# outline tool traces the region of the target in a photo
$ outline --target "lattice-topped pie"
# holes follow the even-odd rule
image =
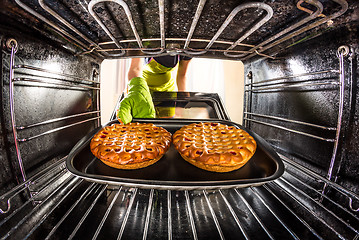
[[[175,147],[184,159],[190,163],[202,169],[215,172],[229,172],[240,168],[247,163],[254,154],[257,148],[257,144],[253,137],[243,130],[235,127],[217,123],[205,122],[207,123],[194,123],[183,127],[173,134],[173,143]]]
[[[122,169],[134,169],[143,168],[155,163],[165,154],[169,147],[171,142],[171,135],[168,131],[161,127],[158,127],[151,123],[130,123],[125,125],[119,124],[114,124],[103,128],[96,134],[95,134],[90,143],[90,147],[93,154],[105,164],[112,167]]]

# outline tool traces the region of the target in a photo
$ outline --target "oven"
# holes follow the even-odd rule
[[[189,1],[165,0],[152,1],[140,0],[1,0],[0,17],[1,62],[0,193],[0,239],[359,239],[359,167],[358,58],[359,3],[354,0],[226,1],[204,0]],[[237,123],[260,137],[280,160],[284,168],[280,175],[270,180],[256,183],[213,186],[209,184],[175,187],[170,184],[161,187],[138,184],[95,180],[74,174],[68,166],[69,157],[83,139],[101,127],[100,88],[99,68],[103,60],[160,55],[179,54],[194,57],[243,61],[245,69],[243,123]],[[157,107],[173,106],[186,110],[186,121],[231,121],[230,117],[221,99],[215,94],[193,93],[156,94],[152,97]],[[152,119],[166,125],[177,119]],[[116,104],[112,117],[107,121],[115,121]]]

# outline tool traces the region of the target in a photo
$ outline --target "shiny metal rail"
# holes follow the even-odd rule
[[[11,190],[0,196],[0,201],[3,201],[5,198],[7,203],[7,208],[8,209],[4,210],[0,208],[0,214],[4,214],[8,213],[11,209],[11,200],[17,195],[21,193],[27,189],[29,185],[31,185],[35,184],[43,179],[49,175],[53,175],[54,171],[58,171],[58,167],[62,164],[63,165],[62,169],[64,169],[64,164],[65,158],[62,158],[53,164],[42,170],[31,177],[26,181],[22,183],[11,189]]]
[[[34,201],[34,199],[40,197],[38,196],[46,195],[47,190],[54,184],[62,178],[67,174],[68,178],[71,175],[67,173],[65,169],[53,175],[50,181],[46,182],[38,192],[30,198],[25,201],[19,206],[18,206],[10,213],[0,222],[0,228],[1,228],[14,218],[16,217],[16,215],[20,214],[24,211],[26,212],[29,207],[32,206],[37,206],[42,201]]]
[[[51,15],[67,27],[72,31],[76,33],[79,36],[90,44],[90,46],[89,47],[93,49],[94,48],[100,48],[100,46],[96,43],[83,34],[75,27],[69,22],[58,14],[47,5],[44,1],[45,0],[38,0],[40,6]],[[107,56],[109,56],[109,54],[106,53]],[[118,56],[116,55],[110,55],[112,56]],[[38,13],[37,15],[39,15]],[[62,32],[64,32],[63,30]],[[74,38],[73,36],[72,38]]]
[[[60,22],[87,42],[87,44],[81,41],[57,25],[35,11],[19,0],[16,1],[18,5],[33,15],[51,26],[61,34],[71,39],[73,44],[80,46],[83,50],[82,54],[94,53],[99,54],[103,52],[106,57],[123,57],[128,50],[136,50],[132,48],[125,50],[122,48],[121,43],[126,42],[138,42],[139,50],[148,55],[157,55],[162,53],[166,50],[165,42],[169,40],[165,38],[164,9],[164,0],[158,0],[159,10],[160,34],[161,38],[145,39],[141,39],[137,31],[130,11],[127,4],[122,0],[92,0],[88,5],[88,10],[101,27],[112,40],[112,44],[116,45],[118,49],[104,49],[100,46],[108,43],[97,43],[82,34],[79,30],[53,10],[42,0],[38,0],[41,7]],[[314,28],[324,23],[329,22],[346,12],[348,8],[348,3],[344,0],[332,0],[341,6],[340,10],[328,16],[323,16],[323,5],[317,0],[302,0],[297,2],[297,8],[302,11],[309,13],[310,15],[290,26],[259,44],[255,46],[241,43],[244,40],[269,20],[273,13],[272,9],[264,3],[258,2],[244,4],[239,6],[232,11],[214,36],[211,40],[202,40],[205,42],[209,42],[204,49],[190,49],[189,45],[191,41],[195,41],[192,37],[206,1],[200,0],[189,31],[183,47],[177,52],[184,52],[191,55],[200,55],[210,51],[217,50],[211,48],[214,43],[221,42],[217,40],[220,35],[236,14],[244,9],[254,7],[262,9],[268,13],[258,22],[243,34],[242,37],[235,42],[230,44],[231,46],[224,50],[220,50],[225,56],[245,60],[257,55],[269,58],[275,58],[264,53],[267,50],[272,48],[285,41]],[[114,2],[122,6],[125,12],[133,32],[135,36],[135,40],[117,40],[93,10],[93,6],[101,2]],[[142,41],[161,41],[161,47],[156,49],[146,48],[143,46]],[[235,51],[234,48],[239,45],[252,47],[245,51]],[[312,5],[316,10],[312,11],[301,6],[303,2]],[[317,18],[321,18],[313,23],[309,22]],[[121,53],[111,54],[114,50]]]
[[[284,221],[279,218],[275,212],[275,210],[270,207],[266,202],[266,200],[261,197],[254,189],[253,187],[250,188],[254,194],[262,203],[269,211],[278,221],[290,234],[294,239],[299,239],[297,235],[290,229]]]
[[[73,238],[78,230],[85,220],[86,218],[89,214],[95,205],[106,189],[107,187],[107,185],[103,185],[99,193],[96,197],[95,199],[85,213],[75,228],[71,234],[68,239],[73,239]]]
[[[118,234],[117,239],[117,240],[121,239],[125,229],[127,221],[129,217],[129,215],[133,205],[137,192],[137,190],[139,189],[135,188],[133,194],[133,195],[130,200],[125,216],[123,221],[121,225],[121,228]]]
[[[332,0],[341,6],[341,9],[336,12],[317,21],[313,23],[306,25],[298,30],[297,30],[278,40],[273,43],[263,47],[266,43],[257,45],[258,50],[257,51],[262,53],[263,52],[276,46],[281,43],[290,39],[302,33],[306,32],[310,30],[334,19],[340,16],[346,12],[348,8],[348,4],[346,0]],[[254,53],[250,55],[242,58],[243,61],[248,59],[254,56],[258,55],[258,53]],[[321,12],[317,11],[316,12],[311,15],[313,16],[320,16]],[[316,1],[318,6],[318,1]],[[275,39],[277,38],[276,36]]]
[[[231,50],[233,49],[240,43],[257,30],[268,21],[272,18],[273,14],[273,11],[271,7],[265,4],[261,3],[250,3],[252,7],[254,7],[265,10],[266,11],[266,15],[259,21],[247,31],[233,44],[228,48],[227,49],[227,50]],[[230,52],[225,51],[224,54],[225,56],[230,57],[238,57],[242,54],[230,54]]]
[[[200,17],[205,4],[207,0],[200,0],[198,4],[196,12],[194,17],[193,18],[192,23],[183,48],[186,49],[188,48],[192,37],[195,29],[197,25],[198,21]]]
[[[26,216],[27,217],[22,218],[21,221],[20,221],[7,232],[5,234],[3,232],[0,234],[4,234],[4,235],[1,236],[2,239],[6,239],[16,231],[20,226],[26,222],[26,220],[34,214],[36,210],[38,210],[44,202],[48,200],[53,196],[56,194],[56,190],[62,189],[65,185],[70,184],[68,183],[72,180],[76,180],[75,181],[79,178],[72,176],[71,176],[64,181],[51,193],[45,197],[42,203],[35,206]],[[77,184],[74,186],[78,186]],[[29,201],[26,202],[29,203]]]
[[[16,3],[23,9],[31,14],[44,22],[50,26],[54,29],[62,36],[70,42],[76,46],[80,47],[83,51],[87,51],[91,49],[92,48],[87,45],[89,44],[84,43],[75,37],[58,26],[58,25],[51,21],[46,18],[29,7],[21,1],[19,0],[15,0]],[[98,53],[94,53],[97,55],[101,57],[103,57],[104,56]],[[93,41],[89,40],[91,41],[90,43]]]
[[[297,214],[286,204],[269,188],[268,187],[267,185],[263,185],[263,188],[273,196],[281,205],[285,207],[287,211],[288,211],[297,219],[319,239],[322,239],[316,231],[302,218]]]
[[[224,22],[213,37],[212,38],[203,51],[194,51],[184,50],[185,53],[193,55],[200,55],[206,53],[212,46],[215,40],[217,40],[228,25],[238,13],[246,9],[252,8],[263,9],[267,13],[264,17],[248,30],[244,33],[242,37],[239,39],[226,50],[231,50],[238,45],[236,44],[239,43],[249,36],[255,31],[268,21],[272,16],[273,12],[272,8],[268,5],[264,3],[256,2],[253,3],[248,3],[242,4],[233,9],[231,13],[229,14]]]
[[[236,193],[237,193],[241,200],[246,206],[252,214],[256,220],[268,236],[270,239],[274,239],[274,238],[258,215],[256,213],[253,208],[249,203],[237,189],[234,189]]]
[[[321,82],[309,83],[301,83],[304,82],[314,81],[312,80],[305,80],[307,81],[288,82],[282,83],[278,83],[278,85],[281,84],[283,85],[272,87],[261,87],[249,89],[245,90],[245,92],[263,93],[267,93],[273,91],[281,91],[290,88],[298,88],[307,87],[324,86],[328,85],[329,86],[338,86],[339,84],[337,80]]]
[[[120,187],[117,192],[110,204],[106,211],[106,212],[103,217],[94,235],[92,239],[94,240],[97,239],[98,236],[103,225],[108,217],[108,216],[112,209],[114,205],[117,200],[119,195],[121,192],[122,187]],[[81,201],[81,198],[80,199]]]
[[[167,237],[168,235],[168,240],[172,240],[173,231],[172,228],[172,216],[171,211],[172,207],[171,200],[171,190],[167,190],[167,213],[168,221],[167,225],[168,231]]]
[[[295,189],[296,193],[298,193],[302,195],[305,199],[310,199],[308,200],[320,209],[322,209],[326,214],[332,218],[338,223],[335,224],[340,224],[348,228],[348,230],[354,231],[357,235],[359,232],[359,231],[353,227],[344,220],[338,216],[329,209],[323,205],[323,204],[318,201],[317,201],[310,196],[301,189],[295,186],[284,178],[282,178],[274,182],[278,185],[282,185],[283,183],[289,186],[294,189]],[[343,229],[343,227],[338,228],[341,229]],[[285,189],[284,187],[281,188]],[[316,208],[315,208],[316,210],[318,209]],[[339,232],[338,235],[340,235]]]
[[[214,210],[213,211],[213,206],[212,208],[211,203],[207,195],[208,195],[207,191],[205,190],[203,190],[203,194],[205,198],[207,203],[214,222],[220,237],[220,239],[224,240],[225,239],[219,223]]]
[[[44,132],[40,134],[25,138],[18,138],[17,141],[22,142],[24,142],[35,139],[36,138],[46,135],[59,131],[72,127],[77,125],[91,121],[93,121],[98,119],[101,117],[95,117],[93,118],[92,118],[81,121],[71,124],[61,127],[57,128]]]
[[[293,167],[297,170],[301,171],[303,173],[319,182],[323,182],[323,183],[339,192],[341,194],[345,196],[349,199],[349,207],[352,211],[357,212],[359,211],[359,207],[358,209],[354,209],[351,204],[354,198],[358,203],[359,201],[359,195],[343,187],[336,183],[331,181],[326,178],[323,177],[309,169],[297,163],[285,156],[280,154],[281,159],[287,164],[291,165]]]
[[[30,128],[39,126],[44,125],[51,123],[52,123],[69,119],[78,117],[87,115],[96,114],[100,113],[100,111],[90,111],[92,112],[87,112],[71,115],[59,118],[56,118],[40,122],[31,124],[24,126],[17,126],[16,128],[17,130],[21,130]]]
[[[359,224],[359,217],[354,215],[354,213],[355,211],[350,212],[349,209],[346,208],[336,202],[327,196],[323,194],[322,193],[321,191],[311,186],[307,183],[303,181],[298,177],[296,177],[296,174],[287,168],[287,171],[282,178],[289,182],[291,182],[291,179],[295,178],[295,182],[296,182],[302,185],[302,186],[310,191],[316,195],[318,199],[319,198],[324,199],[332,204],[338,208],[343,212],[354,219],[356,219],[358,222]],[[350,227],[353,228],[349,222],[348,224]],[[290,176],[290,177],[287,176],[291,175]],[[319,201],[322,202],[322,201],[323,200]]]
[[[10,59],[9,80],[9,100],[10,108],[11,124],[13,133],[15,149],[16,149],[16,155],[19,165],[20,171],[22,176],[23,182],[26,182],[27,176],[26,178],[26,173],[24,167],[23,162],[17,140],[18,139],[16,127],[15,107],[14,102],[14,74],[15,56],[18,46],[17,42],[15,39],[11,39],[7,41],[10,42],[8,48],[10,48],[11,52]]]
[[[326,130],[336,130],[336,128],[334,127],[328,127],[315,124],[305,122],[294,120],[283,118],[275,116],[273,116],[262,114],[252,113],[248,112],[244,112],[244,114],[253,116],[265,118],[277,120],[285,122],[288,122],[303,125],[318,128]]]
[[[62,83],[52,82],[48,80],[37,79],[31,78],[14,78],[13,81],[14,83],[21,82],[29,82],[45,84],[45,85],[38,85],[44,87],[48,86],[47,85],[62,86],[59,88],[64,87],[68,89],[71,89],[76,90],[74,89],[79,89],[88,90],[86,89],[100,90],[100,88],[99,87],[95,87],[84,85],[78,85]]]
[[[83,193],[73,204],[70,208],[58,222],[46,237],[45,240],[50,239],[54,233],[63,222],[69,215],[78,205],[82,200],[91,194],[92,194],[93,190],[95,189],[96,185],[95,183],[92,183]],[[110,207],[109,209],[111,209]]]
[[[147,239],[148,230],[150,221],[152,207],[153,203],[154,189],[151,189],[149,197],[148,205],[146,215],[145,225],[144,228],[143,235],[142,239],[144,240]]]
[[[331,181],[332,177],[334,166],[336,159],[339,142],[339,140],[341,132],[341,128],[343,116],[344,102],[345,80],[345,78],[344,57],[349,56],[350,52],[350,50],[348,46],[340,46],[337,51],[337,55],[339,62],[339,83],[340,81],[339,90],[339,106],[337,118],[337,122],[335,142],[329,168],[328,171],[327,178]]]
[[[292,76],[286,76],[275,78],[264,80],[259,81],[245,84],[245,86],[257,86],[255,87],[263,86],[267,86],[265,85],[261,85],[264,83],[268,83],[277,81],[282,80],[286,80],[294,78],[302,77],[306,76],[319,75],[327,73],[339,73],[339,71],[334,69],[329,69],[331,70],[327,70],[312,72],[305,73],[290,75]]]
[[[339,208],[340,214],[336,214],[313,197],[310,191],[315,191],[318,196],[321,191],[315,190],[307,183],[302,182],[293,174],[286,172],[284,177],[262,186],[256,187],[210,191],[191,191],[149,190],[123,187],[113,189],[108,186],[95,183],[87,183],[80,188],[78,179],[72,180],[72,184],[60,198],[59,202],[54,202],[50,212],[44,212],[40,221],[36,222],[25,235],[31,238],[33,233],[44,225],[48,226],[47,220],[56,206],[60,207],[69,197],[71,192],[79,191],[80,195],[61,215],[46,235],[46,239],[56,238],[58,234],[66,239],[74,239],[88,227],[84,224],[92,220],[95,212],[97,225],[86,230],[89,235],[87,239],[96,239],[107,230],[111,229],[115,232],[107,233],[120,239],[126,239],[131,236],[136,238],[149,239],[156,233],[150,232],[152,226],[161,231],[159,236],[168,236],[168,239],[179,239],[180,236],[174,235],[172,228],[181,221],[192,224],[182,233],[190,239],[198,239],[204,236],[208,236],[208,229],[212,230],[209,236],[225,239],[232,237],[250,239],[261,234],[262,239],[278,239],[280,235],[286,239],[305,239],[309,238],[324,239],[328,238],[328,233],[322,233],[322,228],[312,222],[318,222],[337,238],[347,239],[358,234],[358,227],[351,222],[346,222],[342,216],[348,213],[346,209]],[[173,216],[177,208],[186,209],[186,214],[180,215],[180,219],[170,217],[167,221],[160,221],[152,216]],[[78,217],[79,221],[74,223],[70,216],[76,214],[79,210],[83,213]],[[42,203],[28,213],[25,219],[40,208]],[[4,236],[10,238],[18,233],[13,230]],[[74,227],[68,229],[68,235],[62,232],[67,224]],[[115,221],[109,218],[114,214],[122,216]],[[176,207],[172,206],[171,194],[176,198]],[[67,182],[55,191],[58,195],[62,187],[68,184]],[[161,208],[160,202],[168,205]],[[161,200],[158,196],[168,196]],[[295,178],[291,182],[287,178]],[[301,226],[295,225],[294,220]],[[129,224],[129,220],[136,221]],[[357,222],[358,217],[354,216]],[[297,207],[293,208],[294,203]]]
[[[189,221],[191,226],[193,237],[194,240],[198,240],[197,231],[195,225],[194,218],[192,213],[190,200],[189,198],[189,194],[187,190],[185,192],[186,206],[189,218]]]
[[[91,1],[88,5],[88,10],[89,12],[105,32],[112,40],[119,49],[123,48],[104,23],[101,20],[94,10],[93,11],[94,6],[100,3],[107,2],[113,2],[120,5],[123,9],[124,10],[127,17],[128,21],[135,36],[138,45],[142,50],[144,47],[141,38],[138,33],[133,20],[132,17],[131,11],[130,11],[128,6],[124,1],[120,0],[91,0]],[[160,24],[161,42],[161,46],[165,45],[164,26],[164,2],[163,0],[159,0],[159,12]],[[161,49],[158,51],[149,51],[141,50],[146,54],[158,54],[162,53],[165,49]],[[121,51],[121,52],[118,56],[122,56],[126,53],[125,51]]]
[[[38,72],[48,73],[56,75],[62,77],[61,79],[65,81],[66,80],[62,78],[69,78],[74,79],[80,81],[84,81],[93,83],[100,84],[100,82],[91,80],[86,78],[79,77],[75,75],[62,73],[60,72],[54,71],[47,69],[33,66],[21,64],[14,66],[14,69],[19,70],[25,69],[28,70],[32,70]],[[46,76],[46,78],[50,78],[52,77]],[[40,75],[35,75],[38,76],[42,76]],[[73,82],[77,82],[75,81],[70,81]],[[23,72],[18,72],[21,73]]]
[[[339,234],[336,230],[325,221],[325,219],[322,219],[320,215],[319,214],[308,207],[302,202],[298,200],[294,194],[276,182],[274,182],[269,184],[266,186],[271,186],[274,184],[279,187],[280,187],[282,191],[288,195],[288,199],[292,200],[295,202],[304,209],[311,215],[316,219],[319,221],[335,234],[337,237],[338,235],[340,239],[345,239],[344,237]]]
[[[290,132],[302,135],[313,138],[329,142],[335,142],[335,139],[329,138],[325,138],[315,135],[308,133],[304,133],[306,132],[299,131],[285,127],[269,123],[257,120],[252,119],[250,118],[244,117],[243,119],[247,121],[248,121],[264,125],[276,128]]]
[[[311,13],[309,16],[305,18],[285,29],[271,37],[262,42],[250,50],[251,51],[253,52],[261,48],[265,45],[277,39],[286,34],[299,27],[316,18],[321,14],[323,10],[323,6],[319,1],[315,0],[306,0],[305,2],[309,4],[310,4],[316,8],[316,11]],[[236,56],[241,58],[246,56],[246,54],[242,55]],[[273,44],[274,47],[277,44]],[[257,54],[253,54],[254,57]],[[300,4],[296,6],[299,9],[298,7]],[[298,2],[303,2],[304,1],[300,1]]]
[[[219,40],[215,40],[214,43],[218,44],[231,45],[235,42]],[[184,42],[188,40],[185,38],[165,38],[165,41],[182,41]],[[208,43],[212,40],[195,38],[190,40],[192,41],[190,42],[201,42]],[[155,41],[159,41],[162,39],[158,38],[145,38],[141,40],[148,42]],[[129,43],[136,42],[136,40],[134,39],[128,39],[124,40],[120,40],[117,42],[122,43]],[[237,44],[240,46],[249,47],[253,47],[256,45],[241,43]],[[115,43],[111,41],[107,42],[102,42],[98,44],[100,45],[111,45]]]
[[[252,85],[253,89],[254,87],[259,89],[263,89],[263,87],[271,86],[276,85],[280,85],[293,84],[303,83],[312,82],[322,81],[324,80],[316,79],[309,79],[307,80],[302,80],[292,81],[278,82],[264,83],[257,85],[257,83],[253,83]],[[333,82],[335,83],[336,81],[328,81],[323,83],[331,84]],[[283,86],[278,86],[278,88],[281,87]]]
[[[250,239],[247,232],[246,232],[233,208],[221,190],[218,190],[218,191],[223,199],[232,216],[235,220],[235,221],[241,232],[245,238],[246,240],[249,239]]]

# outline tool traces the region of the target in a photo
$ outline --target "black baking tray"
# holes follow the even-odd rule
[[[179,190],[210,189],[219,189],[241,187],[257,186],[273,180],[281,176],[284,171],[284,166],[282,161],[278,155],[266,141],[256,134],[240,125],[230,121],[224,120],[208,120],[170,119],[134,119],[133,122],[147,123],[151,123],[164,128],[172,134],[183,126],[193,123],[204,122],[216,122],[237,127],[245,130],[257,141],[257,150],[251,159],[241,169],[226,173],[219,173],[206,171],[198,168],[186,162],[172,145],[166,153],[157,163],[145,168],[133,170],[123,170],[112,168],[104,164],[92,154],[89,146],[92,138],[103,126],[96,129],[80,140],[73,148],[67,158],[66,165],[69,171],[74,174],[89,181],[97,182],[105,184],[144,188]],[[118,122],[116,119],[104,125],[106,126]]]

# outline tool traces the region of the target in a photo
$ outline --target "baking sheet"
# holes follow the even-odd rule
[[[180,190],[209,189],[222,189],[227,188],[256,186],[275,179],[281,176],[284,171],[284,166],[280,158],[268,143],[256,134],[233,122],[225,120],[199,120],[177,119],[134,119],[133,122],[148,123],[152,123],[157,126],[165,128],[172,134],[183,126],[193,123],[202,122],[216,122],[241,128],[248,132],[257,142],[257,149],[252,158],[248,161],[246,165],[239,169],[228,173],[218,173],[206,171],[198,168],[185,161],[177,151],[172,143],[168,151],[158,162],[146,168],[133,170],[123,170],[112,168],[104,164],[92,154],[89,146],[92,138],[102,127],[97,128],[78,142],[74,147],[68,156],[66,163],[68,170],[72,173],[89,181],[113,185],[118,185],[132,187],[161,189]],[[105,124],[110,125],[119,121],[115,120]]]

